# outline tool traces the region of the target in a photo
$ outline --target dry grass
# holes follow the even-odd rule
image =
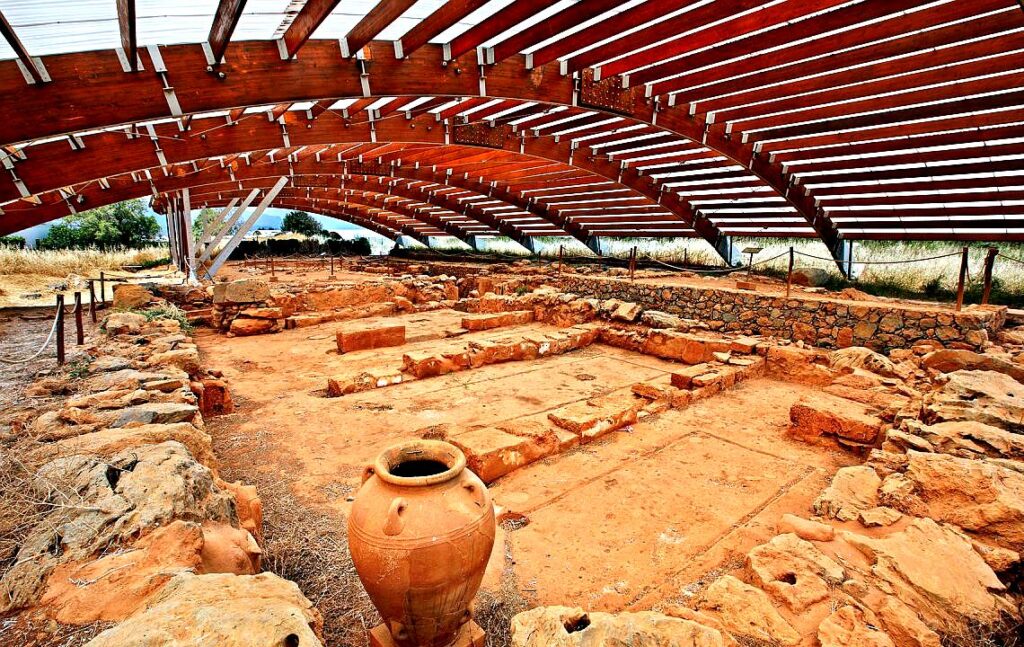
[[[115,270],[127,265],[139,265],[166,257],[168,252],[165,247],[152,247],[136,250],[106,251],[95,250],[19,250],[0,247],[0,276],[29,275],[56,277],[65,277],[71,274],[89,275],[101,270]]]

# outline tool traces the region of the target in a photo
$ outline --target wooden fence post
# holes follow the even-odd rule
[[[56,315],[56,334],[57,356],[58,365],[63,365],[65,362],[65,346],[64,323],[64,294],[58,294],[56,305],[57,310]]]
[[[990,247],[988,249],[984,267],[984,286],[981,304],[986,306],[989,302],[991,292],[993,272],[995,260],[999,252],[998,248]]]
[[[93,279],[89,279],[88,283],[90,302],[90,317],[93,323],[97,323],[96,306],[96,299],[95,288]]]
[[[794,247],[791,246],[789,249],[789,259],[787,276],[786,291],[786,295],[787,299],[789,298],[791,289],[792,281],[792,272],[793,274],[795,256],[794,251]]]
[[[965,290],[965,285],[968,268],[968,258],[969,248],[965,246],[962,250],[962,255],[959,274],[956,301],[956,311],[961,311],[963,306]]]
[[[74,294],[74,311],[76,330],[76,345],[84,345],[84,334],[81,292],[77,290]]]
[[[106,305],[105,290],[105,275],[102,270],[100,273],[100,293],[101,305]]]

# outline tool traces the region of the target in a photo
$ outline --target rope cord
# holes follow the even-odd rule
[[[5,356],[0,356],[0,362],[11,364],[24,364],[32,361],[38,357],[46,348],[50,343],[55,333],[57,327],[57,323],[59,319],[59,312],[55,312],[52,324],[49,333],[42,345],[34,354],[27,358],[23,359],[17,359]]]
[[[1024,260],[1022,260],[1008,256],[1005,255],[1001,253],[1000,253],[996,255],[999,257],[1019,264],[1024,265]]]
[[[915,259],[891,261],[858,261],[854,260],[852,264],[859,265],[883,265],[904,264],[936,260],[960,255],[962,252],[954,252],[952,253],[931,257]],[[836,259],[817,256],[798,251],[793,252],[798,255],[831,263],[843,262]]]

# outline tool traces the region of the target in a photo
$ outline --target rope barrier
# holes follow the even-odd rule
[[[852,264],[859,265],[883,265],[904,264],[936,260],[961,255],[960,251],[947,254],[931,257],[904,260],[890,261],[860,261],[854,260]],[[831,263],[842,262],[836,259],[821,257],[795,250],[795,254],[806,257]]]
[[[38,357],[46,348],[52,339],[56,331],[60,313],[56,312],[48,335],[40,348],[30,357],[23,359],[16,359],[5,356],[0,356],[0,362],[11,364],[24,364],[32,361]]]
[[[1018,259],[1017,259],[1000,253],[996,255],[1000,258],[1001,258],[1015,262],[1019,264],[1024,265],[1024,260]]]

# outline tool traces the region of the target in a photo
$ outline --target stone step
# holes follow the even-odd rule
[[[468,315],[462,318],[461,324],[462,328],[471,331],[479,331],[510,326],[523,325],[534,321],[534,312],[530,310],[521,311]]]
[[[338,352],[342,354],[355,351],[397,346],[404,345],[406,341],[406,329],[404,325],[378,325],[374,326],[362,326],[337,331],[336,338]]]
[[[617,429],[633,424],[637,421],[637,414],[643,408],[645,401],[632,395],[612,394],[565,406],[549,413],[548,418],[557,426],[579,436],[581,444],[585,444]]]

